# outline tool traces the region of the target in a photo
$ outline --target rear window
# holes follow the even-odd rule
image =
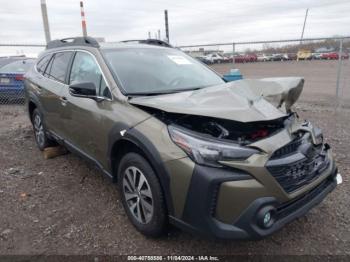
[[[34,63],[34,60],[29,59],[27,60],[21,60],[12,62],[0,68],[0,73],[26,73]]]
[[[54,54],[54,55],[46,69],[44,75],[49,78],[60,82],[65,83],[65,79],[68,66],[70,60],[73,52],[68,51],[70,52],[61,52]]]

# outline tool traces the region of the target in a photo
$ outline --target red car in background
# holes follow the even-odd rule
[[[245,63],[245,55],[235,55],[234,58],[235,63]]]
[[[257,62],[257,55],[253,54],[246,54],[245,57],[245,62]]]
[[[330,52],[328,53],[324,53],[321,55],[321,59],[333,60],[337,60],[339,59],[339,55],[338,52]],[[341,56],[342,59],[349,59],[349,55],[347,53],[343,53]]]
[[[327,53],[323,53],[321,56],[321,59],[332,60],[337,60],[339,57],[337,52],[331,52]]]
[[[256,62],[257,60],[257,56],[254,54],[238,54],[240,55],[236,55],[234,56],[235,62],[236,63],[243,63]]]

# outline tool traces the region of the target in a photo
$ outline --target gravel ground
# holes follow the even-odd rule
[[[328,142],[333,146],[338,165],[345,182],[328,196],[326,200],[303,217],[289,224],[280,231],[262,241],[221,241],[202,239],[172,228],[167,236],[159,239],[146,238],[137,232],[129,222],[125,214],[115,185],[93,166],[73,154],[69,154],[52,159],[44,160],[42,153],[37,149],[29,121],[21,106],[1,106],[0,108],[0,139],[1,143],[0,158],[0,204],[1,208],[0,223],[0,254],[170,254],[210,254],[214,255],[233,254],[350,254],[350,216],[348,184],[350,176],[348,167],[350,160],[347,150],[350,141],[349,112],[343,110],[336,112],[333,109],[300,104],[298,110],[302,118],[310,119],[316,124],[323,128]]]

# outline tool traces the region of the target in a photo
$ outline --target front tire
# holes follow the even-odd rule
[[[139,154],[135,153],[128,153],[121,159],[118,170],[118,185],[123,205],[128,217],[137,230],[147,236],[156,237],[160,236],[165,232],[167,223],[167,213],[163,193],[160,184],[156,175],[152,168],[146,159]]]

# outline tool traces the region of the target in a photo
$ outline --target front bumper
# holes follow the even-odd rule
[[[251,178],[248,173],[238,170],[228,170],[205,167],[197,165],[195,168],[182,218],[181,220],[171,216],[171,222],[176,225],[188,231],[206,236],[227,239],[259,239],[269,235],[283,227],[286,224],[308,212],[312,208],[318,204],[336,187],[337,183],[336,178],[337,172],[336,168],[320,183],[312,189],[287,202],[281,203],[274,197],[265,196],[255,199],[248,207],[241,211],[239,216],[230,223],[220,221],[215,216],[215,206],[217,202],[217,197],[220,184],[226,181],[247,181]],[[261,210],[274,210],[273,215],[274,222],[270,227],[266,228],[259,225],[259,218]],[[236,198],[235,203],[238,203]]]

